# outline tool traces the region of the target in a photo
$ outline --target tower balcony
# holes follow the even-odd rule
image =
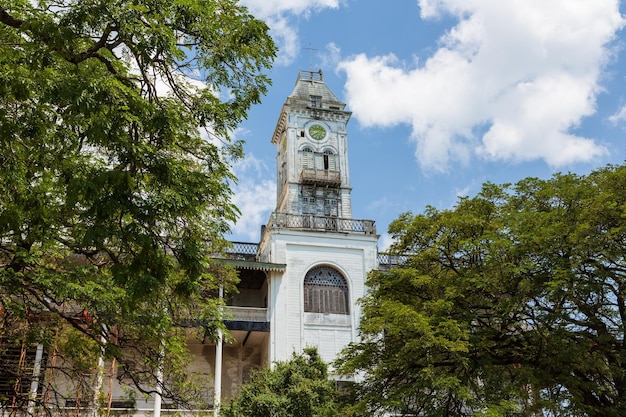
[[[323,185],[328,186],[337,187],[341,185],[341,177],[339,171],[329,170],[316,169],[312,168],[303,168],[301,172],[301,182],[304,184],[319,185]]]
[[[329,216],[319,216],[307,214],[302,214],[280,213],[275,212],[270,215],[270,219],[267,228],[270,229],[281,229],[279,228],[315,231],[350,233],[357,234],[372,235],[376,234],[375,222],[371,220],[348,219]]]

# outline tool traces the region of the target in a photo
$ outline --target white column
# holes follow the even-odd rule
[[[94,392],[92,401],[93,405],[93,410],[92,415],[95,417],[99,414],[99,401],[100,393],[102,389],[104,380],[104,367],[105,363],[104,359],[105,347],[107,340],[104,334],[107,330],[107,326],[103,326],[101,330],[102,333],[100,337],[100,354],[98,358],[97,368],[96,373],[96,379],[94,388]]]
[[[214,417],[219,417],[219,410],[221,402],[221,389],[222,371],[223,339],[223,333],[220,327],[217,330],[216,353],[215,364],[214,395]],[[223,287],[219,287],[219,294],[220,304],[223,300]],[[222,317],[220,313],[220,320]]]
[[[40,374],[41,370],[41,365],[43,354],[43,344],[38,344],[37,347],[33,371],[33,376],[30,389],[29,397],[29,401],[27,410],[29,415],[34,415],[37,394]]]
[[[163,344],[161,344],[160,357],[159,355],[156,376],[157,381],[155,389],[156,393],[155,394],[153,409],[153,417],[160,417],[161,411],[162,402],[163,380],[163,363],[164,359],[165,351]]]

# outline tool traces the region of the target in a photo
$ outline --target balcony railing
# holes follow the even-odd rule
[[[227,247],[226,253],[229,258],[234,259],[255,261],[259,246],[258,243],[238,242],[231,242],[232,245],[228,248]]]
[[[273,228],[301,229],[310,230],[349,233],[372,235],[376,234],[375,223],[373,220],[366,220],[348,219],[333,217],[302,214],[278,213],[271,213],[269,224],[267,225],[268,229]]]
[[[379,269],[384,270],[398,267],[404,264],[408,259],[408,255],[399,255],[384,253],[379,253],[377,256],[378,263],[379,265]]]
[[[304,184],[315,184],[340,185],[341,182],[340,173],[339,171],[326,170],[322,170],[307,168],[303,168],[301,174],[301,179]]]
[[[225,316],[227,320],[241,321],[252,322],[267,322],[267,308],[248,307],[228,306],[225,309]]]

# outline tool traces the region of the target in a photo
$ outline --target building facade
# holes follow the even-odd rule
[[[259,261],[285,265],[285,270],[272,273],[270,278],[271,330],[269,360],[284,360],[308,346],[317,346],[323,359],[330,362],[347,343],[355,341],[360,312],[356,302],[364,293],[365,274],[377,267],[377,237],[373,221],[353,219],[349,170],[347,124],[351,114],[324,83],[321,72],[301,71],[294,89],[283,106],[272,139],[277,149],[277,204],[263,233],[259,248]]]
[[[377,236],[373,220],[353,219],[349,169],[347,125],[351,114],[324,82],[322,72],[300,71],[293,90],[283,105],[271,141],[276,146],[277,176],[277,207],[263,228],[259,245],[235,243],[229,262],[238,269],[241,281],[239,294],[227,301],[232,320],[225,323],[238,342],[231,346],[222,345],[222,380],[214,382],[221,385],[221,396],[226,398],[235,394],[237,385],[245,382],[249,368],[271,365],[274,361],[288,360],[292,354],[311,346],[316,347],[325,361],[332,362],[344,346],[356,340],[360,311],[357,300],[364,295],[366,273],[378,267]],[[246,352],[259,352],[259,356],[242,366]],[[239,356],[225,353],[236,346],[245,351]],[[236,381],[227,375],[237,373],[241,377]]]

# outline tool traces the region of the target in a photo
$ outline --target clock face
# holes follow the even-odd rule
[[[320,140],[324,139],[326,135],[326,131],[324,127],[320,125],[314,125],[310,127],[308,131],[310,136],[314,139],[316,140]]]

